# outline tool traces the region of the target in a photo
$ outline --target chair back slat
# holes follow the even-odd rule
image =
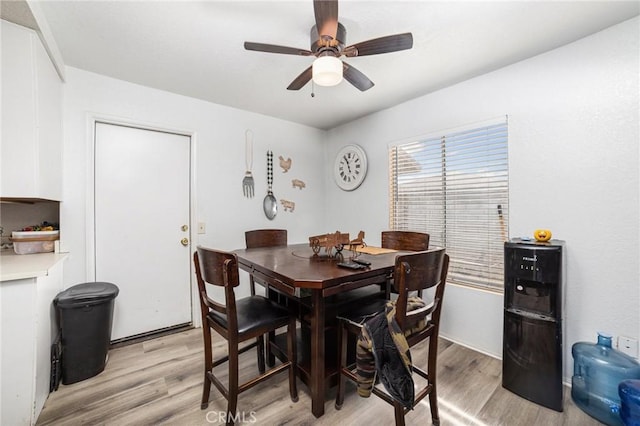
[[[258,230],[245,231],[245,236],[246,248],[256,248],[288,245],[288,241],[287,230],[283,229],[262,229]]]
[[[408,231],[383,231],[381,234],[381,244],[382,248],[406,251],[426,251],[429,247],[429,234],[420,232]]]
[[[231,312],[234,315],[228,315],[229,326],[232,328],[236,325],[235,312],[235,296],[234,287],[239,286],[239,277],[237,256],[235,254],[212,249],[197,247],[197,251],[194,254],[194,261],[203,321],[206,321],[208,311],[212,310],[220,313],[226,315]],[[218,303],[208,296],[206,288],[207,284],[219,287],[223,287],[225,291],[225,304]]]
[[[203,280],[207,283],[215,286],[228,287],[226,286],[235,287],[239,285],[238,261],[236,254],[217,250],[198,247],[197,252],[199,259]]]
[[[287,229],[258,229],[245,232],[245,236],[246,248],[250,249],[253,248],[259,248],[279,246],[286,246],[288,243]],[[255,286],[255,277],[250,273],[250,289],[251,295],[256,295]],[[267,287],[266,283],[261,283]]]
[[[402,329],[411,326],[431,314],[431,320],[439,321],[439,315],[441,308],[442,298],[448,270],[448,256],[443,248],[397,256],[394,271],[394,285],[398,295],[396,306],[396,318]],[[424,290],[436,287],[434,298],[432,304],[423,309],[407,313],[407,304],[410,292]]]

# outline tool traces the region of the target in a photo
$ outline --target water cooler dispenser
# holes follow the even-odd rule
[[[563,305],[562,301],[563,273],[563,242],[556,240],[543,243],[514,239],[504,244],[505,263],[503,360],[502,383],[503,387],[529,400],[557,411],[563,411],[563,388],[562,384],[563,368]]]

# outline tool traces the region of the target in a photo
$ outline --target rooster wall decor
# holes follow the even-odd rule
[[[292,161],[290,158],[284,159],[283,156],[279,156],[279,162],[280,166],[283,170],[283,173],[286,173],[290,169]]]

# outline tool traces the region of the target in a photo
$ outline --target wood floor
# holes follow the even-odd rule
[[[213,386],[208,410],[200,410],[203,371],[202,337],[200,328],[110,350],[106,371],[93,378],[60,388],[50,395],[38,420],[37,425],[200,425],[223,424],[219,419],[226,409],[226,402]],[[501,361],[441,339],[438,366],[439,406],[442,425],[494,425],[517,426],[548,425],[585,426],[601,424],[576,407],[565,389],[565,410],[560,413],[539,406],[515,395],[501,387]],[[280,375],[241,394],[238,403],[238,410],[245,423],[262,425],[394,425],[393,408],[375,397],[361,398],[355,393],[355,386],[348,385],[343,410],[337,411],[334,407],[335,389],[328,391],[324,417],[317,419],[311,414],[311,403],[307,387],[299,381],[299,401],[293,404],[289,398],[287,374]],[[408,425],[431,424],[428,400],[424,400],[405,418]],[[246,376],[257,372],[255,350],[241,355],[241,370]],[[412,350],[413,361],[419,365],[424,358],[424,350]],[[217,356],[226,351],[221,340],[214,347]],[[216,369],[223,377],[224,365]]]

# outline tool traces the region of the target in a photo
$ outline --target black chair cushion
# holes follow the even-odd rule
[[[369,319],[373,317],[380,312],[384,311],[388,300],[384,299],[373,299],[371,302],[356,308],[348,312],[344,312],[337,316],[337,320],[343,320],[361,326]]]
[[[271,328],[275,328],[288,325],[289,319],[289,313],[286,309],[262,296],[251,296],[236,301],[236,306],[238,322],[238,331],[240,335],[262,327]],[[210,311],[208,315],[213,321],[225,328],[228,327],[226,315],[214,311]]]

